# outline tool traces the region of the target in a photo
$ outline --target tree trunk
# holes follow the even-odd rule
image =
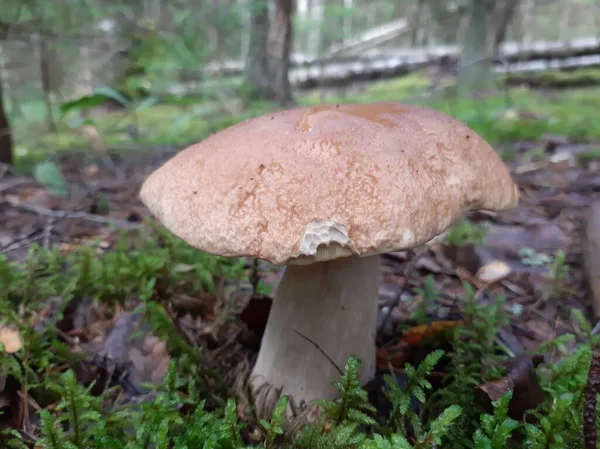
[[[479,89],[483,87],[489,79],[491,74],[491,66],[488,53],[488,5],[486,1],[480,0],[471,0],[470,8],[469,21],[465,35],[460,61],[458,77],[458,85],[466,92],[475,89]]]
[[[47,43],[44,37],[38,35],[39,62],[40,66],[40,72],[43,96],[46,112],[46,117],[47,127],[49,131],[54,132],[57,130],[54,118],[51,96],[51,91],[52,89],[50,76],[49,55]]]
[[[353,8],[353,0],[344,0],[344,6],[343,29],[343,35],[344,39],[350,38],[352,34],[352,17],[351,12]]]
[[[0,163],[12,165],[13,161],[13,146],[12,135],[7,116],[4,109],[3,90],[3,85],[0,81]]]
[[[505,0],[501,6],[498,23],[495,33],[493,46],[494,50],[494,56],[498,56],[500,46],[506,39],[507,31],[510,24],[520,3],[520,0]]]
[[[535,14],[536,0],[525,0],[523,7],[522,18],[522,42],[531,42],[534,36],[533,23],[534,23],[533,18]]]
[[[268,44],[269,28],[269,15],[268,0],[250,0],[250,27],[249,44],[245,68],[245,76],[248,83],[252,85],[260,96],[273,100],[273,91],[271,87],[271,80],[269,66]]]
[[[290,54],[292,43],[293,32],[292,25],[293,0],[276,0],[274,19],[270,32],[268,52],[270,56],[269,63],[270,72],[272,77],[274,94],[276,98],[283,107],[288,106],[294,103],[291,93],[289,78]]]
[[[413,16],[413,20],[411,32],[411,46],[416,47],[419,43],[418,39],[419,37],[421,17],[423,13],[424,6],[425,0],[418,0],[417,8]]]
[[[324,4],[323,0],[311,0],[310,5],[310,14],[311,28],[308,34],[308,38],[307,53],[314,55],[319,55],[322,45],[322,30],[324,14]]]
[[[559,21],[558,33],[557,40],[567,40],[569,36],[569,27],[573,8],[573,4],[569,3],[566,3],[563,8],[564,8],[562,12],[561,17]]]

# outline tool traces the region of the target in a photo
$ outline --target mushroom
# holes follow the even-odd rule
[[[361,381],[366,382],[374,372],[379,265],[379,254],[390,251],[409,250],[438,236],[470,210],[502,211],[517,205],[519,192],[505,166],[493,148],[467,126],[439,111],[389,101],[366,104],[327,105],[274,112],[234,125],[177,154],[147,178],[140,196],[149,209],[171,232],[197,249],[220,256],[249,256],[287,267],[276,292],[250,382],[259,394],[256,399],[264,404],[275,399],[275,393],[288,395],[297,402],[336,397],[332,382],[340,376],[339,370],[353,353],[362,360]]]

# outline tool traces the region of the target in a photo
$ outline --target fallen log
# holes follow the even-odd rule
[[[402,48],[366,51],[358,55],[354,54],[331,54],[320,57],[312,55],[295,53],[290,56],[290,66],[292,70],[301,68],[310,69],[315,69],[337,64],[378,64],[387,59],[393,59],[402,61],[408,66],[419,64],[434,64],[441,59],[457,61],[460,55],[461,48],[457,45],[441,45],[421,48]],[[559,61],[589,57],[593,58],[600,56],[600,38],[588,37],[563,42],[559,41],[544,41],[527,43],[511,42],[505,42],[500,47],[498,59],[503,64],[523,64],[536,60],[541,64],[544,61]],[[242,74],[244,69],[244,60],[230,60],[217,63],[210,63],[204,67],[203,74],[208,75],[234,76]]]
[[[297,68],[290,70],[289,76],[291,85],[300,89],[309,89],[319,87],[340,87],[360,81],[371,81],[391,78],[407,74],[434,64],[442,65],[452,74],[456,73],[458,61],[450,58],[422,59],[403,60],[396,57],[371,60],[367,63],[363,62],[328,64],[321,67]],[[503,64],[495,62],[492,68],[494,72],[501,74],[527,73],[541,72],[547,70],[561,70],[600,67],[600,55],[596,56],[583,56],[571,58],[567,60],[538,60]]]

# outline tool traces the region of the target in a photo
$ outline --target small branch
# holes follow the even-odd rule
[[[310,343],[320,352],[324,355],[329,362],[334,366],[341,376],[342,374],[343,376],[343,372],[340,368],[326,352],[314,341],[308,337],[299,332],[297,329],[293,329],[297,334]]]
[[[418,251],[410,262],[405,268],[403,272],[404,282],[400,290],[389,307],[389,311],[384,316],[377,331],[377,340],[380,341],[382,332],[388,324],[391,314],[392,310],[398,306],[401,300],[402,295],[408,291],[410,274],[411,275],[421,257],[428,251],[428,247],[425,247]]]
[[[252,291],[254,297],[258,292],[258,288],[260,280],[259,265],[259,260],[258,258],[254,258],[252,264],[252,270],[249,279],[252,287]]]
[[[110,224],[127,229],[138,229],[141,225],[124,220],[96,215],[83,212],[73,211],[57,211],[33,205],[20,203],[6,199],[0,200],[0,201],[12,207],[20,209],[27,212],[31,212],[40,215],[53,218],[64,219],[68,218],[73,219],[81,219],[102,224]]]

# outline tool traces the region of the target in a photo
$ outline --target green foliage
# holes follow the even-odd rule
[[[429,406],[430,411],[437,413],[444,409],[456,404],[462,408],[463,412],[457,419],[456,425],[452,427],[449,437],[449,448],[467,448],[472,446],[472,436],[476,430],[480,414],[485,411],[475,398],[475,387],[487,381],[493,380],[501,376],[503,372],[494,367],[500,359],[495,350],[495,337],[497,330],[506,320],[503,311],[503,297],[498,298],[495,303],[484,305],[477,304],[474,290],[470,285],[465,283],[465,298],[463,311],[464,325],[455,331],[452,342],[452,349],[449,353],[449,363],[447,369],[450,374],[449,379],[443,387],[435,393]]]
[[[361,388],[360,378],[361,360],[355,356],[351,356],[348,360],[341,378],[333,384],[338,391],[340,396],[336,399],[331,401],[316,401],[316,404],[322,407],[325,415],[330,420],[337,425],[343,424],[347,422],[365,425],[373,425],[377,422],[367,414],[375,412],[374,407],[369,403],[367,392]]]
[[[508,417],[508,410],[510,401],[512,398],[512,391],[502,396],[498,401],[493,404],[494,412],[492,415],[486,414],[481,415],[481,428],[477,429],[473,437],[475,449],[503,449],[507,447],[510,438],[515,430],[519,426],[518,422]]]
[[[406,432],[405,419],[409,421],[414,433],[417,437],[421,437],[424,432],[422,427],[421,418],[411,407],[411,399],[414,398],[423,405],[426,401],[426,390],[433,388],[427,378],[444,354],[443,350],[437,350],[430,353],[419,365],[416,369],[408,363],[405,367],[404,373],[407,379],[407,386],[401,387],[395,378],[389,375],[385,375],[384,379],[389,389],[387,395],[392,405],[388,426],[395,432],[404,434]]]
[[[537,253],[534,249],[527,247],[520,249],[518,253],[522,263],[528,266],[543,266],[549,263],[551,259],[547,254],[543,253]]]
[[[436,289],[434,276],[428,275],[423,282],[423,286],[419,288],[415,288],[415,293],[421,297],[421,300],[411,313],[410,318],[420,324],[428,323],[428,318],[427,313],[430,307],[434,307],[439,295],[439,291]]]
[[[276,439],[280,436],[284,434],[284,426],[286,422],[286,412],[289,402],[289,396],[283,396],[278,402],[273,412],[270,423],[264,419],[259,420],[259,424],[263,429],[266,435],[264,443],[265,449],[274,449]]]
[[[66,181],[59,167],[52,162],[48,161],[39,163],[35,166],[33,175],[37,182],[49,190],[50,192],[59,197],[66,197],[69,192]]]
[[[201,363],[201,349],[190,346],[173,324],[161,300],[181,289],[186,292],[215,290],[217,276],[241,277],[244,269],[239,261],[228,261],[199,253],[158,228],[129,241],[124,238],[100,256],[97,248],[84,248],[67,255],[33,246],[22,263],[12,263],[0,256],[0,324],[18,328],[25,348],[13,356],[0,355],[0,373],[17,381],[23,393],[31,396],[41,407],[39,431],[35,435],[37,447],[45,449],[142,449],[157,448],[180,449],[241,449],[248,446],[243,437],[246,424],[238,417],[236,404],[220,381],[218,373]],[[493,404],[493,412],[476,398],[473,388],[484,382],[497,379],[507,373],[502,362],[507,359],[495,343],[497,329],[504,324],[503,297],[492,303],[477,304],[473,288],[466,284],[463,308],[464,325],[454,330],[449,351],[433,350],[418,364],[404,366],[402,385],[391,376],[385,376],[390,413],[379,417],[360,381],[361,360],[350,356],[339,379],[334,382],[339,397],[315,403],[323,409],[317,421],[289,434],[286,413],[289,399],[283,396],[272,416],[257,423],[265,439],[252,445],[269,449],[345,449],[432,448],[439,447],[479,449],[557,448],[583,449],[582,434],[584,390],[593,347],[600,339],[580,312],[572,313],[583,339],[573,350],[574,336],[566,335],[544,344],[539,351],[561,355],[560,361],[537,368],[540,385],[547,398],[522,421],[509,416],[510,392]],[[115,387],[96,395],[92,393],[94,384],[83,384],[72,367],[78,359],[60,339],[55,326],[33,327],[30,320],[50,298],[59,299],[58,320],[69,300],[84,297],[107,304],[136,298],[152,332],[166,340],[172,357],[167,376],[160,385],[147,385],[151,392],[143,401],[119,405],[114,402]],[[21,449],[29,446],[28,437],[13,429],[0,432],[1,447]],[[436,304],[438,293],[431,277],[419,290],[425,308],[414,317],[426,321],[426,304]],[[549,266],[553,278],[564,280],[565,259],[559,256]],[[433,369],[446,373],[445,381],[433,388],[429,381]]]
[[[449,244],[455,246],[462,246],[469,243],[476,244],[482,244],[487,233],[487,229],[485,225],[475,224],[468,220],[465,220],[453,225],[449,230],[446,239]]]
[[[550,263],[548,273],[546,274],[546,278],[552,281],[552,288],[549,299],[559,299],[565,291],[564,286],[564,282],[568,279],[569,271],[569,267],[566,260],[566,254],[560,249]]]

